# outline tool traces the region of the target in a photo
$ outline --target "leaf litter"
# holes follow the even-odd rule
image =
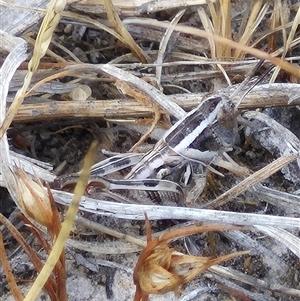
[[[70,300],[93,300],[97,298],[115,300],[133,299],[134,291],[133,274],[137,285],[147,275],[154,280],[162,272],[159,284],[169,288],[156,287],[149,290],[143,285],[142,295],[138,289],[136,295],[145,301],[148,294],[177,291],[177,295],[149,296],[156,300],[297,300],[300,294],[299,279],[299,177],[297,124],[281,119],[275,121],[271,109],[264,108],[276,106],[283,112],[294,105],[293,118],[297,120],[300,74],[296,50],[299,40],[296,29],[299,22],[299,6],[276,0],[274,2],[246,4],[226,1],[205,1],[201,4],[189,0],[183,10],[179,3],[163,2],[160,7],[150,0],[132,4],[106,1],[100,4],[72,2],[54,1],[47,8],[47,17],[42,24],[28,31],[25,27],[17,35],[30,43],[34,41],[34,50],[28,63],[24,62],[27,56],[25,41],[3,32],[1,104],[1,185],[7,188],[13,201],[41,232],[34,240],[41,236],[48,238],[38,218],[24,209],[24,195],[17,183],[28,174],[27,184],[37,188],[31,181],[64,182],[67,176],[74,188],[78,179],[81,162],[91,142],[96,139],[99,143],[96,162],[106,159],[111,166],[115,154],[124,153],[123,162],[130,161],[125,153],[135,145],[135,151],[142,153],[150,149],[166,130],[178,119],[186,118],[186,110],[194,109],[207,93],[231,95],[236,83],[242,82],[258,62],[257,58],[264,59],[277,66],[273,72],[247,94],[239,106],[239,128],[234,149],[228,154],[240,166],[250,171],[250,175],[236,176],[223,167],[233,162],[220,166],[210,168],[203,173],[204,188],[195,190],[194,199],[186,205],[183,198],[180,204],[166,202],[164,207],[158,201],[168,200],[169,194],[162,191],[151,193],[127,191],[118,181],[128,174],[129,163],[121,170],[105,175],[106,181],[92,174],[84,197],[79,205],[80,215],[74,223],[72,235],[66,243],[67,292]],[[140,265],[136,255],[147,251],[144,221],[145,211],[152,223],[154,242],[195,227],[204,227],[218,223],[218,232],[193,235],[154,248],[151,258]],[[176,166],[158,173],[164,186],[170,181],[183,186],[182,177],[196,172],[185,166],[181,168]],[[215,261],[239,250],[244,254],[228,261],[225,266],[213,265],[196,278],[197,262],[196,257]],[[19,256],[24,256],[22,251],[14,250],[15,244],[7,243],[0,248],[10,254],[9,261],[16,264],[13,273],[26,280],[29,273],[20,272]],[[56,190],[53,185],[52,193],[57,203],[69,205],[73,196],[70,192]],[[51,283],[48,293],[52,300],[64,292]],[[185,194],[199,179],[189,177],[183,190]],[[220,231],[231,225],[247,226],[244,230]],[[2,299],[10,300],[12,291],[5,285]],[[63,221],[65,207],[57,205]],[[21,234],[29,233],[25,226],[18,229]],[[25,7],[21,3],[19,9],[26,11],[36,11]],[[12,237],[4,230],[4,242]],[[20,286],[24,295],[24,289],[20,283],[14,283],[13,288]],[[237,104],[241,96],[237,95],[233,101]],[[148,245],[150,227],[147,220]],[[4,12],[9,6],[1,3]],[[81,286],[87,288],[89,292],[82,292]],[[283,136],[284,144],[276,138]],[[26,300],[32,300],[32,295],[27,295]],[[154,177],[152,184],[160,182]],[[269,68],[266,61],[263,68]],[[261,107],[262,113],[256,112]]]

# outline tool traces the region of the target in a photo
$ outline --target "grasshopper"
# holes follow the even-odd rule
[[[225,93],[210,95],[195,108],[186,115],[180,107],[177,115],[175,106],[169,103],[166,108],[170,107],[176,116],[180,118],[163,136],[156,144],[152,150],[140,158],[139,155],[127,155],[123,157],[113,157],[104,162],[102,162],[93,168],[92,173],[94,177],[91,183],[96,184],[97,182],[108,191],[112,189],[117,190],[139,190],[153,191],[157,190],[158,194],[154,195],[153,198],[165,198],[164,191],[176,195],[176,199],[182,199],[182,192],[181,183],[184,187],[195,171],[199,169],[199,165],[206,166],[216,172],[211,165],[215,165],[233,169],[239,166],[234,162],[230,162],[222,161],[221,157],[229,151],[233,149],[234,142],[237,131],[237,112],[238,104],[236,105],[232,102],[233,94],[229,97]],[[135,165],[129,173],[122,181],[100,178],[112,171],[130,166]],[[124,72],[112,66],[107,66],[104,71],[110,74],[112,71],[117,79],[124,78]],[[163,96],[153,90],[153,86],[144,91],[164,102]],[[245,173],[245,169],[241,168],[238,172]],[[246,79],[241,86],[244,87],[247,82]],[[135,81],[135,77],[131,76],[130,80]],[[187,171],[182,176],[183,170]],[[238,92],[242,89],[238,89],[234,93]],[[194,195],[193,189],[190,195]],[[94,178],[100,175],[99,179]],[[200,191],[194,194],[199,195]],[[141,84],[137,82],[141,88]]]
[[[237,108],[244,97],[263,77],[260,78],[245,92],[236,105],[230,100],[246,86],[258,68],[262,65],[263,61],[260,61],[250,74],[239,87],[234,91],[233,95],[229,96],[222,94],[210,95],[195,108],[174,124],[157,143],[151,152],[145,155],[141,160],[131,171],[125,179],[144,179],[155,176],[163,166],[176,166],[186,164],[193,162],[198,163],[212,169],[211,164],[220,165],[220,155],[233,149],[234,142],[237,132]],[[230,162],[235,166],[231,166],[222,162],[222,167],[233,169],[238,168],[237,173],[248,173],[245,169],[239,167],[235,162]]]
[[[211,165],[218,154],[232,150],[237,126],[236,118],[235,107],[231,100],[224,96],[211,96],[204,100],[200,105],[190,112],[182,119],[176,122],[157,143],[151,152],[145,155],[126,177],[126,179],[134,179],[132,178],[144,179],[152,177],[164,166],[177,166],[191,161],[206,165]]]
[[[237,126],[236,115],[236,107],[232,101],[227,97],[223,95],[214,95],[208,97],[194,109],[188,113],[171,127],[157,143],[151,151],[144,155],[138,154],[127,154],[114,156],[97,164],[92,168],[89,186],[93,186],[100,187],[104,198],[114,199],[119,202],[123,202],[128,203],[132,197],[127,198],[123,193],[127,190],[136,190],[147,191],[151,198],[155,203],[165,201],[164,203],[183,203],[184,197],[184,192],[182,189],[195,172],[202,165],[212,169],[211,164],[220,163],[215,159],[224,152],[232,150],[234,142]],[[134,166],[129,174],[122,180],[111,180],[105,176],[118,170]],[[61,180],[62,184],[57,188],[62,188],[74,183],[74,178],[70,177]],[[195,193],[193,189],[189,192],[195,197]],[[186,171],[182,177],[183,170]],[[196,194],[199,195],[200,189]]]

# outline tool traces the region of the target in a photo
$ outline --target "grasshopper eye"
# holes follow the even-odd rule
[[[217,116],[218,123],[225,129],[227,130],[231,130],[235,128],[236,126],[236,109],[234,103],[230,100],[226,100],[228,101],[224,101],[220,106]]]

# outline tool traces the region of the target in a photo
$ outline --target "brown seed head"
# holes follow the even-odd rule
[[[20,199],[20,204],[24,212],[31,218],[42,225],[47,227],[51,227],[52,223],[52,216],[53,216],[48,194],[44,188],[41,182],[38,178],[34,179],[30,178],[21,168],[15,166],[15,173],[16,181],[18,186]]]

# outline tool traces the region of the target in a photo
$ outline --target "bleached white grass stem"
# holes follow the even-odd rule
[[[256,225],[265,226],[271,226],[283,228],[300,228],[300,218],[276,216],[259,214],[230,212],[224,211],[170,206],[144,205],[115,203],[93,199],[88,197],[83,197],[79,207],[80,210],[97,214],[118,218],[136,220],[144,220],[144,213],[146,212],[150,220],[176,219],[181,220],[193,220],[203,222],[209,222],[226,224],[230,224],[250,226]],[[71,201],[73,194],[61,191],[53,190],[52,191],[55,201],[64,205],[69,205]]]
[[[4,122],[6,114],[6,100],[9,88],[10,82],[16,70],[19,66],[27,57],[26,50],[27,52],[27,46],[26,42],[22,39],[13,37],[6,33],[0,30],[0,39],[2,43],[1,48],[2,48],[9,52],[0,70],[0,125]],[[19,204],[19,197],[17,191],[17,184],[14,177],[12,164],[12,160],[10,155],[8,142],[6,132],[0,140],[0,170],[2,175],[6,175],[3,178],[4,183],[16,204]]]

